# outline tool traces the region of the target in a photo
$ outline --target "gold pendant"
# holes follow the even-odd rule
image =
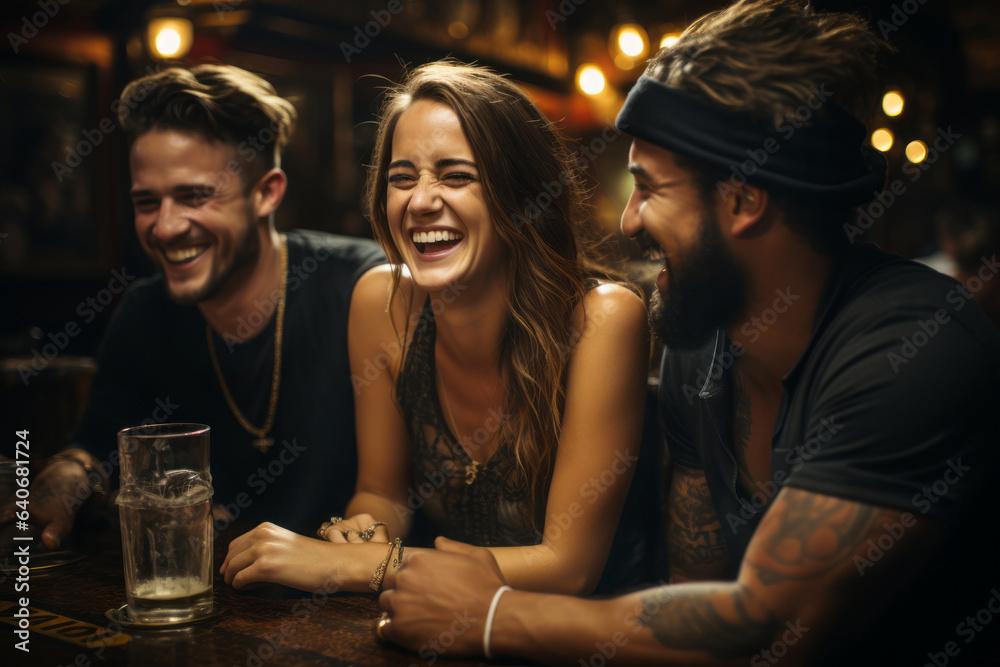
[[[478,472],[478,466],[480,465],[478,461],[473,460],[471,464],[467,465],[465,471],[466,476],[465,483],[470,486],[476,480]]]
[[[258,450],[262,454],[266,453],[274,443],[274,439],[265,437],[263,438],[259,438],[254,441],[253,444]]]

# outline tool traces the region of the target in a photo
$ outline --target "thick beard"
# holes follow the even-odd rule
[[[226,266],[222,267],[218,274],[209,276],[201,290],[191,296],[179,297],[170,290],[169,283],[165,280],[169,299],[180,305],[193,305],[211,300],[219,295],[229,284],[237,272],[257,261],[260,251],[260,242],[256,225],[251,223],[246,228],[235,255],[230,263]],[[162,274],[162,266],[158,264],[158,268]]]
[[[695,349],[704,344],[717,328],[729,325],[745,309],[747,280],[745,271],[737,263],[722,238],[713,212],[706,210],[700,221],[700,235],[692,247],[667,259],[666,264],[669,275],[666,297],[658,289],[653,291],[650,305],[649,322],[654,333],[668,349],[686,350]]]

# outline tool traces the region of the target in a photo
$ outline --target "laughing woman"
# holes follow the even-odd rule
[[[386,96],[365,198],[376,235],[392,264],[371,270],[358,282],[350,312],[349,345],[356,398],[359,481],[345,519],[334,517],[321,528],[319,541],[265,523],[232,543],[223,568],[226,581],[237,587],[265,580],[303,589],[375,590],[392,585],[397,568],[420,549],[402,548],[416,512],[423,512],[442,536],[491,548],[506,581],[522,589],[580,594],[592,591],[602,573],[626,495],[640,441],[648,351],[645,311],[640,298],[595,261],[584,230],[586,214],[580,176],[558,131],[515,85],[486,69],[442,61],[417,68]]]

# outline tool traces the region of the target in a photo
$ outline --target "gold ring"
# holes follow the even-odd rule
[[[328,521],[324,521],[321,525],[317,530],[317,534],[321,539],[325,539],[325,534],[326,530],[337,523],[343,521],[343,517],[338,517],[334,516],[336,517],[331,517]]]
[[[383,634],[384,628],[389,625],[391,621],[388,612],[383,612],[382,615],[377,623],[375,628],[377,637],[384,642],[386,639]]]

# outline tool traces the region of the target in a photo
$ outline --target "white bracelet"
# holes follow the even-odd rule
[[[487,659],[491,659],[494,657],[491,652],[491,648],[490,644],[492,628],[497,608],[501,597],[504,592],[513,589],[508,585],[502,585],[495,593],[490,606],[486,619],[483,640],[483,644],[484,654]]]

